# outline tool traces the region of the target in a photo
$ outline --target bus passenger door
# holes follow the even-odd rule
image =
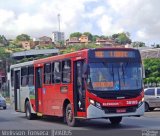
[[[36,102],[35,100],[36,104],[36,112],[42,113],[43,111],[43,100],[42,96],[43,98],[42,92],[43,94],[42,89],[42,73],[43,67],[36,67],[35,72],[35,98]]]
[[[15,105],[15,109],[16,111],[20,111],[20,70],[15,70],[15,74],[13,75],[15,75],[14,86],[14,97]]]
[[[84,80],[82,76],[82,72],[84,61],[85,60],[77,60],[79,61],[75,61],[74,64],[74,100],[75,114],[76,116],[79,111],[79,113],[81,112],[85,112],[85,91]]]

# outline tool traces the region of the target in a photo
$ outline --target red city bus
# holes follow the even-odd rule
[[[140,116],[144,114],[144,99],[142,69],[141,57],[139,51],[135,49],[123,48],[99,48],[97,49],[86,49],[63,55],[59,55],[37,60],[18,64],[11,66],[11,81],[10,85],[11,91],[11,98],[14,102],[15,111],[25,112],[28,119],[32,119],[36,116],[40,116],[47,115],[63,117],[69,126],[75,126],[78,119],[83,119],[104,118],[109,119],[112,124],[119,124],[124,116]]]

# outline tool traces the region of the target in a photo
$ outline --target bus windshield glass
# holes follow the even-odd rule
[[[141,89],[142,87],[142,71],[141,64],[137,62],[133,63],[129,62],[123,62],[113,63],[101,62],[99,63],[90,63],[89,66],[89,71],[87,81],[88,89],[97,91],[101,91],[126,90],[134,90]]]

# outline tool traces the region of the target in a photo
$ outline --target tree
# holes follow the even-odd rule
[[[112,39],[117,43],[125,45],[126,44],[130,44],[131,43],[130,34],[127,32],[122,32],[124,33],[120,33],[112,35]]]
[[[84,32],[83,34],[89,37],[87,38],[91,41],[92,41],[92,37],[93,37],[91,33],[89,32]]]
[[[160,44],[156,44],[154,48],[160,48]]]
[[[119,34],[113,34],[112,37],[112,39],[116,40],[114,39],[118,38]]]
[[[93,48],[99,48],[103,46],[99,45],[91,44],[84,45],[86,44],[80,45],[82,44],[78,45],[74,45],[70,46],[63,50],[61,50],[60,54],[64,54],[76,51],[84,49]]]
[[[108,39],[108,37],[103,35],[101,35],[100,38],[103,39]]]
[[[17,41],[29,41],[30,40],[30,36],[26,34],[20,34],[22,35],[18,35],[16,38]]]
[[[97,35],[93,35],[92,37],[92,41],[95,42],[97,38],[101,38]]]
[[[5,46],[9,44],[9,42],[8,41],[4,35],[0,35],[0,44],[1,44]]]
[[[141,47],[145,47],[145,43],[144,42],[136,41],[134,42],[132,42],[133,47],[138,47],[136,48]]]
[[[9,53],[6,52],[4,47],[0,47],[0,60],[2,60],[8,57],[9,57]]]
[[[148,83],[155,83],[157,86],[159,82],[160,84],[159,76],[160,78],[160,59],[158,58],[151,58],[149,59],[144,59],[145,74],[146,78],[144,81]]]
[[[77,37],[78,38],[83,34],[79,32],[75,32],[70,34],[70,38],[73,37]]]

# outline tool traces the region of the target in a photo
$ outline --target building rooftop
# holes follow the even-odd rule
[[[59,53],[59,49],[45,49],[41,50],[43,49],[39,50],[41,49],[38,49],[34,50],[30,50],[19,52],[13,53],[11,56],[12,58],[17,59],[27,57],[32,57],[33,55],[33,57],[37,55],[46,55],[50,54],[57,55]]]

